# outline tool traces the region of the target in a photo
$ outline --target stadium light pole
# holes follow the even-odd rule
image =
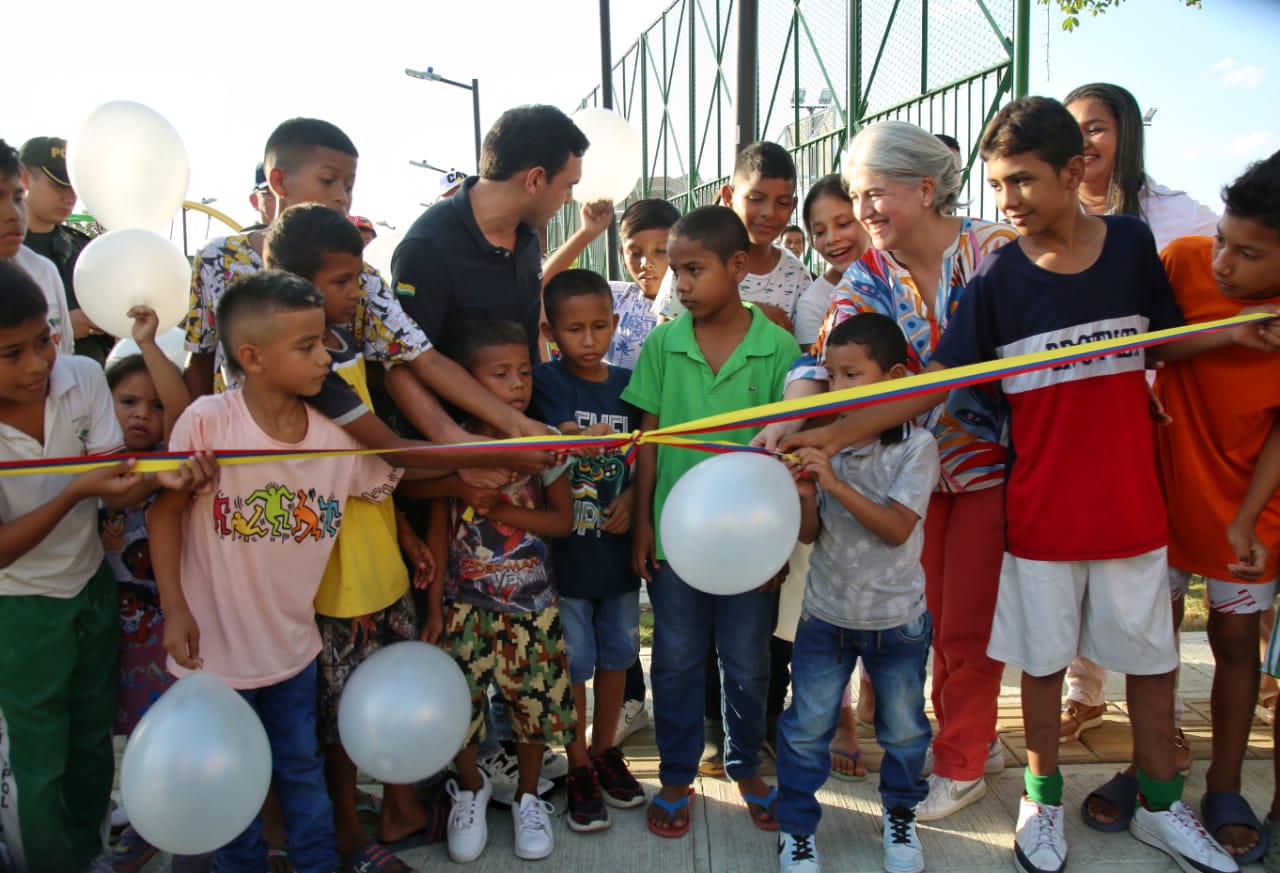
[[[480,119],[478,80],[473,78],[470,84],[449,79],[435,73],[432,66],[423,71],[406,68],[404,73],[412,78],[443,83],[472,92],[473,118],[475,145],[475,158],[476,164],[475,171],[479,173],[479,168],[482,140],[481,136]]]
[[[434,166],[424,159],[420,161],[412,160],[408,161],[410,165],[417,168],[432,170],[444,174],[450,172],[442,168]]]

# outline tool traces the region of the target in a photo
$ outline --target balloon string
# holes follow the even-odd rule
[[[794,461],[794,457],[730,441],[695,439],[693,435],[760,427],[771,423],[838,414],[862,407],[925,394],[959,389],[1041,370],[1136,350],[1276,318],[1270,313],[1257,313],[1112,339],[1103,340],[914,375],[908,377],[714,415],[646,432],[593,436],[549,434],[545,436],[384,449],[283,451],[279,450],[213,450],[222,466],[347,456],[395,453],[538,451],[570,453],[586,448],[623,451],[626,462],[632,463],[640,446],[654,444],[709,452],[746,451],[768,453]],[[134,459],[136,472],[149,473],[174,470],[190,457],[190,453],[158,452],[32,459],[0,462],[0,476],[43,474],[76,474]]]

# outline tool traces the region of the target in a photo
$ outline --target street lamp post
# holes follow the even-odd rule
[[[432,67],[428,67],[425,71],[421,71],[405,68],[405,74],[413,78],[443,83],[472,92],[476,171],[479,172],[479,167],[482,141],[480,123],[478,80],[473,78],[470,85],[461,82],[452,80],[435,73]]]
[[[409,164],[414,167],[431,170],[444,174],[450,172],[442,168],[434,166],[424,159],[420,161],[410,160]]]

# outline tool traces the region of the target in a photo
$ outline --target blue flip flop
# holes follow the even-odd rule
[[[1254,814],[1247,801],[1238,792],[1220,791],[1218,792],[1206,792],[1201,798],[1201,817],[1206,830],[1216,841],[1218,830],[1225,826],[1235,825],[1253,829],[1258,836],[1257,842],[1253,848],[1241,855],[1228,854],[1240,865],[1252,863],[1261,859],[1267,851],[1269,844],[1269,836],[1268,831]]]
[[[1081,813],[1086,825],[1097,831],[1111,833],[1128,829],[1134,813],[1139,791],[1138,781],[1134,776],[1118,771],[1112,778],[1087,796],[1081,806]],[[1089,799],[1096,796],[1111,803],[1120,811],[1120,815],[1115,821],[1106,824],[1099,822],[1090,815],[1088,807]]]
[[[694,789],[690,786],[684,796],[674,801],[667,801],[659,794],[655,794],[650,801],[668,814],[668,824],[664,826],[656,824],[646,816],[646,826],[655,835],[666,838],[677,838],[685,836],[691,827],[691,809],[681,824],[675,824],[676,813],[688,807],[695,793]]]
[[[741,797],[748,804],[762,808],[769,815],[769,819],[762,820],[758,818],[748,809],[749,817],[755,826],[766,831],[778,831],[778,823],[771,810],[772,806],[778,800],[778,791],[776,787],[770,787],[769,793],[762,797],[742,792]]]

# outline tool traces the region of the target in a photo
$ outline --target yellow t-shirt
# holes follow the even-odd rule
[[[410,580],[398,545],[395,507],[391,499],[376,504],[354,497],[347,504],[337,539],[315,598],[315,610],[320,615],[337,618],[349,618],[377,612],[395,603],[409,588]],[[346,351],[330,349],[334,372],[354,390],[368,409],[373,410],[365,375],[365,363],[354,343],[349,343]]]

